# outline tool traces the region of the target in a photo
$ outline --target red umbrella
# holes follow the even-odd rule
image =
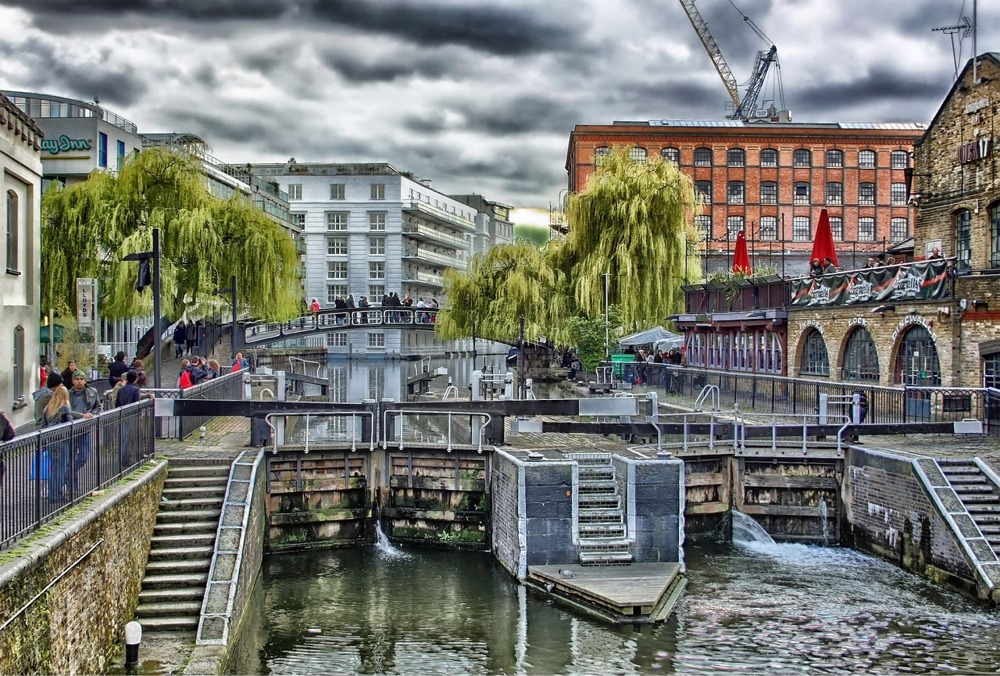
[[[839,263],[836,252],[827,209],[823,208],[821,211],[815,234],[814,243],[810,260],[818,259],[821,265],[825,263],[825,258],[829,257],[834,265],[839,267]]]
[[[731,272],[736,273],[742,272],[749,275],[752,271],[744,231],[740,230],[737,237]]]

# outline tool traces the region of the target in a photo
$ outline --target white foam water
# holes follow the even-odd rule
[[[734,509],[731,510],[732,528],[732,537],[734,544],[747,545],[776,545],[774,539],[768,534],[764,528],[751,517]]]
[[[401,559],[410,557],[407,553],[392,544],[382,530],[380,521],[376,519],[376,547],[379,553],[387,558],[396,559]]]

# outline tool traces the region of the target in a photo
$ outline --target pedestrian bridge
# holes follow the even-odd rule
[[[244,325],[244,345],[251,346],[264,345],[288,339],[357,329],[368,330],[375,328],[391,328],[409,330],[433,331],[439,309],[395,307],[342,310],[329,310],[296,318],[286,322],[264,322]]]

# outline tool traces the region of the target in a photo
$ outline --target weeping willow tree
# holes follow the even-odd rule
[[[573,282],[575,300],[583,316],[593,317],[604,314],[606,283],[609,303],[620,308],[622,322],[626,327],[643,328],[661,323],[664,317],[680,309],[683,298],[681,287],[701,275],[700,256],[692,226],[692,218],[698,205],[691,179],[683,174],[674,163],[651,158],[647,164],[630,160],[628,148],[618,147],[606,155],[584,191],[570,196],[567,211],[570,232],[559,260]]]
[[[511,342],[519,338],[523,315],[525,338],[533,341],[543,336],[556,341],[565,341],[567,336],[564,320],[568,312],[565,276],[547,259],[545,253],[530,243],[525,242],[509,245],[500,245],[474,257],[467,271],[447,270],[445,274],[445,289],[449,307],[439,313],[435,331],[443,338],[463,338],[473,334],[481,337]]]
[[[298,257],[294,242],[282,228],[239,196],[227,201],[212,196],[206,189],[198,160],[184,153],[155,148],[144,150],[128,160],[117,174],[95,173],[79,185],[47,191],[42,204],[42,302],[47,308],[62,304],[75,309],[75,278],[96,277],[101,281],[100,313],[107,318],[123,318],[152,313],[152,294],[135,291],[138,263],[121,261],[128,254],[152,250],[152,229],[160,228],[161,305],[164,317],[204,316],[221,300],[212,292],[220,286],[228,287],[233,274],[238,280],[240,312],[267,319],[284,320],[301,312]]]

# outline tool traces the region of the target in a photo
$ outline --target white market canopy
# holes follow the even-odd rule
[[[669,345],[666,349],[670,349],[670,347],[679,347],[683,341],[683,336],[668,331],[662,327],[657,326],[625,337],[619,340],[619,345],[624,347],[629,346],[650,345],[654,345],[662,341],[666,343],[677,343]],[[662,346],[657,349],[664,349]]]

